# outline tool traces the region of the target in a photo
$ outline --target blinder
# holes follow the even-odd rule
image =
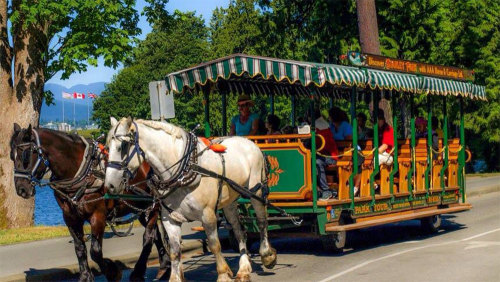
[[[122,162],[114,161],[109,161],[106,166],[108,169],[108,167],[123,171],[123,182],[127,183],[129,179],[132,179],[136,176],[127,168],[130,162],[137,153],[138,156],[141,155],[145,159],[144,152],[140,149],[139,142],[139,135],[137,123],[133,122],[136,128],[135,135],[113,135],[117,139],[121,137],[130,137],[131,141],[121,140],[120,151]],[[131,153],[129,155],[130,147],[132,144],[134,147]]]
[[[49,168],[49,161],[43,156],[43,152],[41,146],[38,134],[34,129],[31,129],[35,140],[32,140],[28,143],[23,143],[15,146],[16,148],[13,158],[14,158],[14,178],[23,178],[28,179],[33,187],[40,183],[44,175],[48,172]],[[23,149],[22,150],[20,158],[22,169],[18,169],[16,163],[17,156],[16,155],[19,148]],[[39,167],[42,162],[45,166],[44,170],[39,171]],[[37,153],[36,162],[33,158],[33,151]]]

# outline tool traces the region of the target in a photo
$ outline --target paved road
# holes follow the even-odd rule
[[[348,280],[365,280],[373,278],[380,280],[390,278],[409,280],[423,279],[436,281],[445,280],[462,280],[462,278],[453,276],[456,272],[464,279],[500,281],[500,230],[482,236],[464,241],[458,241],[486,232],[500,228],[500,193],[491,191],[500,191],[500,176],[484,178],[480,177],[467,179],[469,200],[475,207],[469,212],[447,216],[444,229],[439,236],[423,236],[419,231],[418,221],[396,224],[354,232],[350,245],[342,256],[334,255],[323,252],[319,241],[310,239],[278,240],[272,241],[279,253],[278,265],[271,272],[261,269],[259,256],[254,257],[254,271],[252,275],[253,281],[319,281],[334,275],[343,274],[337,279]],[[49,272],[67,276],[67,270],[78,271],[77,261],[70,238],[60,238],[35,242],[0,247],[0,281],[7,279],[25,279]],[[134,230],[134,236],[104,240],[104,253],[106,257],[134,262],[141,246],[143,230],[139,228]],[[216,281],[214,258],[210,255],[198,255],[185,259],[186,279],[193,281],[205,280]],[[183,243],[199,246],[193,253],[201,252],[200,243],[201,233],[194,234],[189,228],[200,224],[183,225]],[[233,271],[237,271],[237,256],[227,250],[225,254]],[[152,264],[148,273],[148,281],[156,275],[158,265]],[[62,279],[51,274],[43,279]],[[124,281],[128,280],[129,271],[124,271]],[[253,245],[253,251],[257,252],[257,245]],[[105,281],[101,275],[97,280]]]
[[[474,207],[471,211],[443,216],[443,228],[438,234],[424,235],[420,229],[419,221],[412,221],[367,229],[350,233],[350,242],[343,255],[333,255],[322,251],[320,240],[310,239],[276,239],[271,242],[279,253],[278,263],[274,270],[263,270],[258,254],[253,257],[252,281],[391,281],[500,281],[500,191],[471,197],[469,201]],[[185,276],[188,281],[216,281],[215,259],[210,253],[193,257],[184,261]],[[226,250],[225,255],[232,270],[236,273],[238,265],[238,255]],[[151,266],[147,277],[154,277],[157,267]],[[253,252],[258,252],[257,245],[253,245]],[[101,276],[100,281],[105,281]]]

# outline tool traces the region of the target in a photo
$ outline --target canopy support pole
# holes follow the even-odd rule
[[[410,169],[407,175],[408,183],[409,201],[413,200],[414,188],[413,181],[415,181],[413,175],[415,171],[415,143],[416,145],[415,136],[415,123],[414,102],[414,95],[412,92],[410,95],[410,116],[411,120],[410,124],[411,128],[411,144],[410,142],[411,165]]]
[[[270,114],[274,115],[274,99],[275,101],[274,93],[270,93],[269,97],[270,101]]]
[[[375,90],[372,94],[373,108],[373,114],[375,122],[373,128],[373,150],[374,148],[373,157],[374,169],[370,176],[370,194],[372,198],[371,206],[375,204],[375,188],[374,186],[375,182],[375,177],[379,172],[380,168],[379,163],[379,150],[378,152],[379,144],[378,120],[379,104],[379,92]],[[382,90],[379,91],[382,92]]]
[[[205,87],[203,88],[204,100],[204,106],[205,118],[204,122],[205,136],[207,138],[209,138],[211,134],[210,132],[209,115],[209,96],[210,88]]]
[[[464,171],[465,165],[465,144],[464,121],[464,103],[463,98],[461,95],[459,99],[460,121],[460,141],[461,149],[459,152],[459,164],[458,177],[459,177],[458,181],[462,198],[462,202],[465,203],[466,198],[466,194],[465,169]]]
[[[291,123],[293,128],[295,128],[296,124],[296,95],[294,94],[292,94],[291,99]]]
[[[222,94],[222,116],[222,134],[223,136],[227,136],[227,91],[223,90],[221,94]]]
[[[433,147],[432,124],[432,95],[429,94],[427,97],[427,166],[425,172],[425,186],[427,193],[427,197],[429,196],[430,182],[432,181],[429,177],[430,172],[432,168],[433,162],[432,156],[433,152],[432,151]]]
[[[444,157],[444,161],[443,166],[440,172],[440,182],[442,190],[442,195],[444,195],[445,191],[445,172],[448,167],[449,163],[448,162],[448,122],[447,111],[446,96],[442,97],[443,102],[442,109],[444,118],[443,119],[443,137]]]
[[[317,212],[317,200],[318,196],[317,185],[317,179],[316,156],[316,140],[315,121],[316,119],[314,109],[315,107],[314,94],[311,90],[310,97],[310,112],[311,122],[310,126],[311,134],[311,157],[312,179],[312,185],[313,207],[313,212]]]
[[[355,85],[351,89],[351,103],[350,112],[352,124],[353,132],[352,138],[353,146],[352,158],[353,162],[353,169],[351,174],[349,178],[349,194],[351,201],[351,209],[354,209],[354,178],[358,173],[358,128],[356,116],[357,89]],[[360,189],[360,187],[357,188]]]
[[[392,114],[393,127],[394,139],[393,163],[393,168],[390,174],[390,192],[392,196],[391,202],[394,202],[395,197],[394,196],[394,178],[399,169],[398,160],[398,144],[397,111],[397,100],[395,92],[391,92]]]

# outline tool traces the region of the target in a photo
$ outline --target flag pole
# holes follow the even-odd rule
[[[63,120],[62,118],[63,125],[65,120],[64,113],[64,109],[65,105],[64,96],[63,99],[63,111],[62,109],[63,116]]]
[[[73,99],[73,120],[74,123],[73,124],[75,128],[73,129],[76,129],[75,113],[75,102],[74,100],[77,100],[75,99]]]
[[[89,126],[89,101],[88,100],[90,99],[87,99],[87,130]]]

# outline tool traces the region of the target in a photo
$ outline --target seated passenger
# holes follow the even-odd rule
[[[276,115],[270,114],[272,115],[268,115],[267,120],[265,124],[265,126],[267,130],[267,135],[279,135],[281,134],[280,129],[280,119]]]
[[[393,157],[389,154],[394,145],[394,137],[393,128],[388,124],[386,122],[383,111],[379,109],[378,116],[378,127],[379,143],[380,145],[378,149],[379,155],[379,164],[385,164],[390,165],[393,161]]]
[[[232,136],[236,135],[239,136],[256,135],[259,128],[259,118],[257,114],[251,112],[251,108],[254,104],[249,95],[245,94],[241,94],[238,98],[238,105],[239,115],[235,116],[231,119],[231,123],[230,134]]]
[[[326,176],[325,168],[329,165],[336,164],[338,152],[338,150],[332,134],[330,130],[328,122],[324,119],[320,112],[320,110],[316,108],[314,113],[316,118],[315,123],[316,130],[317,135],[320,135],[325,140],[325,145],[316,157],[317,174],[318,182],[318,189],[321,194],[318,198],[322,200],[327,200],[333,197],[336,197],[336,192],[332,193],[329,188]],[[321,141],[317,140],[318,146],[321,146]],[[307,114],[307,119],[310,120],[310,114]]]
[[[421,117],[417,117],[415,121],[416,130],[415,137],[418,138],[426,138],[427,136],[427,129],[426,127],[427,123],[425,119]]]
[[[330,126],[333,136],[336,141],[352,140],[352,131],[353,133],[352,126],[348,123],[347,115],[344,111],[339,108],[334,106],[329,111],[329,118],[331,122]]]
[[[361,112],[357,114],[358,134],[358,140],[362,141],[373,138],[373,129],[366,127],[367,116],[363,113]]]

